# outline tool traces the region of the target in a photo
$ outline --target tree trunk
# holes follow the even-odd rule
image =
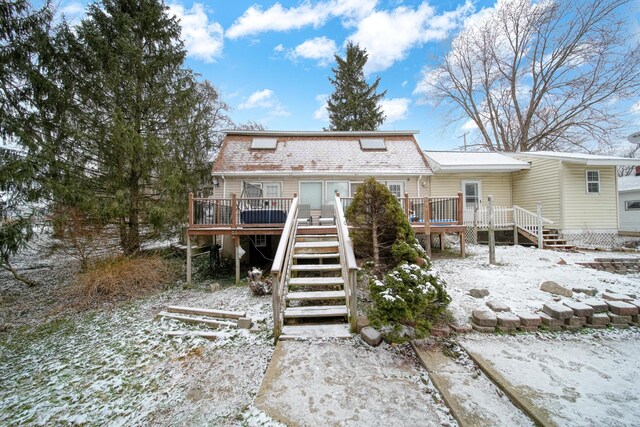
[[[33,287],[38,285],[39,284],[26,278],[18,273],[11,265],[8,261],[7,261],[2,264],[1,263],[2,269],[3,268],[8,271],[11,272],[15,279],[25,284],[30,287]]]
[[[378,239],[378,221],[374,214],[372,221],[372,237],[373,253],[374,267],[377,271],[380,267],[380,257]]]

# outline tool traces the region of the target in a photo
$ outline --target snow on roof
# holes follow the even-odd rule
[[[610,166],[627,165],[632,166],[640,164],[640,159],[627,158],[612,156],[597,155],[578,153],[561,152],[539,151],[534,152],[527,152],[509,153],[509,155],[517,157],[527,157],[550,158],[570,163],[577,163],[592,166]]]
[[[512,158],[501,153],[493,152],[464,152],[442,151],[425,151],[428,161],[434,172],[448,173],[461,172],[509,172],[527,169],[531,166],[526,162]]]
[[[216,175],[240,176],[245,175],[331,175],[336,176],[359,175],[365,176],[376,175],[431,175],[432,172],[414,137],[414,132],[289,132],[264,131],[260,132],[230,131],[225,138],[219,155],[214,164],[212,173]],[[270,136],[278,139],[275,150],[259,150],[251,149],[252,139],[257,136]],[[363,136],[383,139],[387,150],[362,150],[360,141]]]
[[[621,192],[632,191],[636,191],[640,190],[640,176],[626,176],[618,178],[618,191]]]

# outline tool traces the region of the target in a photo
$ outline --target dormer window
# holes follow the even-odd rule
[[[360,144],[362,151],[373,150],[386,150],[385,140],[381,138],[360,138]]]
[[[276,149],[277,145],[277,139],[275,138],[255,137],[252,141],[251,149],[260,150],[272,150]]]

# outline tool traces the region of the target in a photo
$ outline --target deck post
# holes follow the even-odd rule
[[[495,240],[494,221],[494,217],[493,196],[489,194],[488,199],[488,234],[489,256],[489,265],[495,265]]]
[[[541,208],[541,202],[537,202],[537,213],[538,243],[538,247],[539,249],[543,249],[544,244],[543,237],[543,220]]]
[[[235,251],[234,250],[235,256],[235,273],[236,285],[240,285],[240,258],[239,254],[240,250],[240,242],[239,235],[238,237],[237,235],[233,237],[234,241]]]
[[[193,192],[189,192],[188,199],[188,204],[189,202],[188,209],[188,226],[193,226],[194,224],[193,200]]]
[[[458,192],[457,208],[458,212],[458,225],[463,225],[463,194],[462,192]]]
[[[237,200],[236,193],[232,193],[232,204],[231,208],[232,212],[232,224],[231,224],[234,229],[237,227]]]
[[[191,243],[191,237],[187,229],[187,237],[186,235],[187,245],[187,286],[191,287],[192,283],[192,264]]]
[[[411,219],[411,217],[409,209],[409,196],[407,192],[405,192],[404,201],[403,200],[404,205],[404,209],[406,218],[410,220],[408,221],[411,222],[410,217]]]
[[[426,243],[426,251],[428,256],[431,257],[431,244],[430,221],[430,202],[429,197],[425,197],[423,205],[424,205],[424,230]]]

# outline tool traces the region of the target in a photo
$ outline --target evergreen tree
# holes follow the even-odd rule
[[[384,98],[386,90],[379,94],[376,93],[380,80],[379,76],[372,85],[368,84],[365,78],[363,69],[368,59],[367,51],[349,41],[346,51],[346,55],[344,59],[335,54],[337,68],[332,68],[335,77],[329,79],[335,89],[328,101],[327,106],[330,122],[329,130],[344,131],[374,131],[384,122],[385,117],[379,104],[380,100]]]

